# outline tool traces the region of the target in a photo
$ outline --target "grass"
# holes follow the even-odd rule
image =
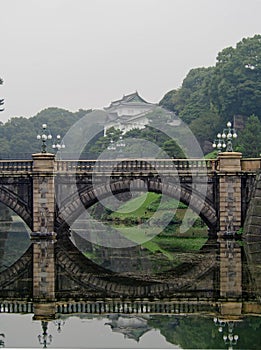
[[[152,259],[160,259],[156,254],[162,254],[170,263],[179,264],[179,258],[177,253],[194,252],[199,250],[203,246],[207,239],[207,232],[206,227],[199,227],[201,226],[192,227],[191,222],[193,223],[198,216],[191,210],[185,207],[176,200],[172,198],[165,198],[161,202],[161,195],[149,192],[141,195],[126,202],[116,211],[109,216],[113,223],[114,228],[123,236],[144,248],[150,253]],[[152,220],[160,220],[164,222],[164,214],[172,212],[178,220],[183,221],[183,228],[187,225],[189,229],[182,231],[180,225],[175,223],[166,227],[152,223],[151,226],[147,224],[149,219],[153,216]],[[127,219],[133,219],[134,224],[126,225]],[[147,223],[138,225],[135,223],[143,221]],[[158,265],[165,262],[158,261]]]
[[[196,237],[194,238],[190,237],[184,238],[180,237],[162,238],[158,236],[154,238],[155,242],[166,249],[178,251],[196,251],[198,250],[206,243],[207,239],[206,237]]]
[[[153,240],[146,242],[141,245],[152,253],[154,254],[158,252],[162,253],[168,260],[173,261],[175,259],[174,255],[169,252],[169,251],[164,249],[157,244],[154,240]]]
[[[142,194],[142,195],[131,200],[125,203],[116,211],[109,216],[113,219],[116,218],[123,219],[131,217],[142,217],[146,216],[148,217],[153,215],[153,213],[149,213],[147,207],[153,202],[158,199],[159,194],[149,192],[149,193]]]
[[[189,208],[184,208],[184,205],[179,205],[179,201],[172,198],[165,198],[161,203],[161,195],[149,192],[132,199],[125,203],[116,211],[109,216],[113,221],[119,223],[113,226],[127,238],[137,243],[141,244],[156,235],[160,234],[164,227],[163,223],[157,227],[157,225],[129,225],[123,224],[124,220],[132,218],[136,220],[139,219],[148,222],[147,220],[153,216],[152,220],[156,221],[162,219],[165,213],[175,212],[176,218],[184,223],[180,226],[175,224],[166,227],[165,231],[163,231],[163,235],[170,236],[173,243],[173,236],[180,237],[190,237],[193,239],[203,237],[201,238],[206,238],[206,227],[192,226],[193,223],[198,216]],[[183,228],[184,232],[180,229]]]

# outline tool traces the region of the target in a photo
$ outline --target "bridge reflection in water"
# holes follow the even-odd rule
[[[2,346],[13,347],[90,347],[125,347],[128,343],[132,347],[169,347],[194,348],[237,348],[258,349],[260,345],[261,318],[260,288],[254,279],[246,256],[248,252],[243,243],[230,233],[209,241],[201,253],[205,256],[207,263],[197,266],[198,274],[192,282],[190,273],[182,268],[186,277],[170,273],[167,281],[158,279],[155,290],[155,281],[147,281],[144,287],[147,292],[161,291],[147,298],[142,292],[140,297],[133,293],[143,289],[134,285],[141,280],[119,275],[118,282],[122,295],[115,293],[110,297],[107,292],[101,293],[98,287],[108,289],[108,285],[97,281],[96,288],[84,295],[77,286],[80,281],[74,281],[69,292],[62,289],[66,279],[64,272],[56,277],[56,294],[53,300],[25,295],[22,286],[26,287],[25,279],[20,278],[20,297],[15,290],[2,289],[2,298],[0,302],[1,338]],[[18,328],[26,325],[29,332],[27,339],[19,339],[19,344],[10,340],[10,333],[13,340],[16,336],[16,323]],[[111,274],[109,280],[112,285],[116,280],[115,275]],[[55,250],[56,262],[62,250]],[[73,247],[69,242],[63,242],[65,248]],[[25,258],[33,250],[33,243],[25,255]],[[103,281],[106,281],[106,274],[103,270]],[[124,341],[117,336],[124,334]],[[189,279],[191,284],[181,283]],[[105,338],[100,338],[100,333],[105,334]],[[130,293],[129,298],[126,291],[129,287]],[[74,256],[77,252],[71,248]],[[84,274],[82,270],[83,284]],[[27,277],[27,282],[31,279]]]

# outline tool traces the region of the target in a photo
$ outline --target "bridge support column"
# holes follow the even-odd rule
[[[32,155],[33,159],[33,232],[49,233],[54,231],[54,223],[55,201],[54,174],[54,161],[55,155],[48,153],[41,153]]]
[[[33,251],[33,296],[34,300],[40,300],[51,301],[55,300],[55,261],[54,252],[55,234],[53,233],[48,234],[36,233],[32,233]]]
[[[54,228],[55,202],[54,171],[54,161],[55,155],[48,153],[41,153],[32,155],[33,159],[33,230],[31,237],[33,244],[33,293],[34,299],[54,300],[55,296],[55,273],[54,250],[55,237]]]
[[[230,238],[219,238],[220,250],[220,296],[225,298],[230,297],[241,297],[242,293],[242,273],[241,252],[241,248],[233,238],[229,239]]]
[[[238,174],[241,170],[241,162],[242,154],[237,152],[224,152],[219,155],[218,159],[219,163],[219,174],[218,172],[219,180],[219,231],[224,232],[228,230],[238,230],[241,226],[241,178]]]

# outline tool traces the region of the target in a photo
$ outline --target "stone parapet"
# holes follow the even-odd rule
[[[256,172],[257,170],[261,169],[261,158],[246,158],[241,160],[241,165],[242,171],[252,171]]]

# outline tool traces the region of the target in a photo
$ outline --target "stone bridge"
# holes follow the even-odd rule
[[[0,161],[0,201],[16,212],[32,230],[32,244],[28,251],[12,266],[1,274],[0,279],[1,293],[3,297],[12,295],[16,297],[17,290],[25,296],[32,296],[37,299],[46,298],[52,300],[58,297],[60,292],[65,296],[67,286],[78,295],[105,297],[112,296],[119,297],[168,297],[178,292],[188,290],[193,294],[196,282],[202,275],[211,276],[210,280],[215,284],[213,276],[217,268],[215,254],[209,253],[201,265],[187,272],[186,278],[180,279],[175,283],[139,280],[117,275],[94,264],[83,256],[71,242],[68,237],[68,230],[70,226],[85,209],[109,196],[118,196],[133,191],[161,193],[175,198],[188,205],[201,216],[209,228],[210,236],[240,229],[244,224],[249,204],[254,194],[257,176],[260,169],[260,159],[242,159],[241,154],[234,152],[223,152],[215,160],[195,159],[154,159],[126,160],[122,159],[89,161],[75,161],[55,160],[54,154],[42,153],[33,155],[33,161]],[[228,269],[229,264],[225,263],[222,268]],[[223,249],[230,249],[225,242]],[[226,297],[231,291],[223,291]],[[233,293],[238,293],[236,286]],[[236,275],[241,275],[237,270]]]
[[[161,193],[178,199],[189,206],[200,215],[213,233],[226,230],[230,219],[235,230],[243,226],[247,210],[254,186],[257,172],[260,168],[261,159],[241,159],[241,154],[233,152],[224,152],[216,159],[207,160],[201,159],[186,159],[122,160],[70,161],[56,161],[54,155],[42,153],[33,155],[33,161],[0,161],[0,201],[14,211],[23,219],[33,232],[55,232],[62,236],[64,227],[71,224],[85,209],[104,198],[133,190]]]

